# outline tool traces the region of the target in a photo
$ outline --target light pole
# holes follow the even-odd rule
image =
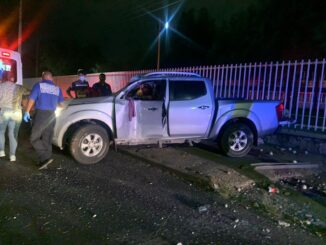
[[[158,31],[158,35],[157,39],[158,37],[157,53],[157,70],[160,69],[160,55],[161,43],[160,39],[161,41],[161,35],[163,32],[168,30],[169,28],[169,22],[165,22],[164,24],[164,28],[165,29],[161,30],[162,27],[161,26],[162,24],[160,20],[159,22]]]
[[[22,53],[22,14],[23,0],[20,0],[19,7],[19,18],[18,35],[18,51],[21,55]]]

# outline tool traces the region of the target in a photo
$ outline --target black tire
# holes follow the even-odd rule
[[[109,136],[106,130],[102,126],[90,124],[87,124],[75,130],[73,134],[69,145],[70,153],[75,160],[79,163],[84,164],[94,164],[100,162],[107,154],[109,149],[110,141]]]
[[[242,157],[248,154],[248,153],[251,149],[253,145],[254,139],[254,135],[252,131],[246,124],[238,122],[231,124],[226,128],[224,130],[222,133],[219,144],[220,146],[221,151],[226,155],[232,157]]]

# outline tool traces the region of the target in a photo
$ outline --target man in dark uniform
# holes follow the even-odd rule
[[[105,82],[106,78],[105,74],[101,73],[99,76],[99,82],[95,83],[92,88],[96,96],[108,96],[112,94],[111,86],[107,83]]]
[[[70,98],[84,98],[89,96],[90,88],[89,89],[89,84],[86,80],[86,73],[83,69],[79,69],[77,73],[79,80],[76,81],[72,83],[72,84],[66,91]],[[72,96],[71,91],[74,91],[75,95],[75,97]]]
[[[52,73],[49,71],[44,71],[42,74],[42,80],[34,85],[31,92],[28,103],[26,111],[24,114],[24,121],[27,122],[30,120],[30,116],[29,112],[35,104],[35,114],[33,118],[33,122],[31,135],[30,139],[31,143],[37,154],[39,161],[39,169],[45,169],[53,161],[52,156],[52,143],[53,133],[55,125],[55,111],[58,105],[61,106],[61,102],[63,102],[63,97],[61,89],[53,83]]]

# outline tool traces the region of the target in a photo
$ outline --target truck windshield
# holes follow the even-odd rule
[[[17,65],[16,61],[12,59],[0,58],[0,81],[3,82],[6,80],[10,79],[8,78],[13,78],[16,83],[17,79]]]

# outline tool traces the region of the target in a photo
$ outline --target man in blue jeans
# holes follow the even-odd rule
[[[52,141],[53,133],[55,125],[55,111],[58,105],[61,106],[61,102],[63,102],[63,97],[61,89],[53,83],[53,79],[51,71],[44,71],[42,74],[42,81],[38,82],[33,87],[29,99],[26,111],[24,114],[24,121],[27,122],[30,120],[30,116],[29,112],[35,104],[35,114],[33,118],[32,130],[30,139],[31,143],[37,154],[39,161],[39,169],[45,169],[53,161],[52,156]]]

